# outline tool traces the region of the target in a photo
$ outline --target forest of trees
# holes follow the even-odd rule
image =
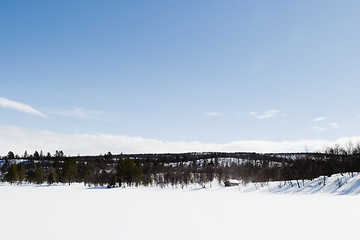
[[[207,188],[215,180],[222,184],[227,180],[235,179],[245,184],[252,182],[289,181],[299,186],[306,180],[311,180],[320,176],[329,176],[336,173],[349,173],[360,172],[360,145],[355,146],[349,144],[345,149],[337,145],[329,148],[325,152],[313,153],[265,154],[253,153],[223,153],[217,152],[170,154],[126,154],[114,155],[110,152],[99,156],[67,156],[61,151],[56,151],[53,155],[49,153],[45,154],[41,151],[29,154],[25,151],[22,156],[17,156],[11,151],[0,160],[1,172],[1,181],[13,184],[20,184],[24,182],[36,184],[50,184],[58,183],[69,184],[77,182],[90,186],[125,187],[130,186],[155,186],[164,187],[168,186],[183,187],[195,183]]]

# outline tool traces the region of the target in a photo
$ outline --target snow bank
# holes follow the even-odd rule
[[[294,194],[320,194],[343,195],[356,195],[360,193],[360,174],[355,174],[347,173],[345,174],[335,174],[329,177],[322,176],[311,181],[309,180],[301,181],[303,180],[295,180],[283,182],[256,183],[251,183],[247,185],[241,185],[237,188],[242,192],[262,192]]]

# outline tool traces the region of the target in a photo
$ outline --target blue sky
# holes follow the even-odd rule
[[[185,144],[179,151],[204,150],[190,147],[196,142],[203,146],[224,145],[242,140],[242,147],[225,150],[246,151],[246,142],[263,141],[270,143],[290,142],[310,145],[314,140],[326,143],[340,139],[360,136],[360,112],[357,108],[360,70],[359,66],[360,46],[360,3],[355,1],[131,1],[0,1],[0,76],[1,88],[0,99],[1,155],[12,149],[30,149],[41,148],[45,151],[68,148],[71,153],[94,153],[84,148],[75,148],[74,136],[97,138],[99,152],[110,150],[114,152],[142,152],[143,146],[128,148],[103,142],[100,136],[125,137],[175,144],[180,142]],[[28,130],[41,137],[37,139],[25,134]],[[48,132],[54,135],[50,140],[39,133]],[[252,151],[263,151],[261,144],[257,147],[248,147]],[[153,151],[176,151],[171,148],[164,147]]]

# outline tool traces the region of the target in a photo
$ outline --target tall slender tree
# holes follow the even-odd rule
[[[18,172],[16,164],[11,164],[10,168],[7,174],[6,175],[6,180],[12,184],[18,180]]]
[[[26,177],[26,169],[24,164],[22,163],[21,162],[18,166],[18,179],[21,184],[25,179]]]
[[[69,183],[69,185],[74,181],[75,181],[77,170],[77,165],[75,160],[73,159],[69,159],[64,162],[64,165],[62,171],[62,182],[67,183]]]
[[[44,171],[43,167],[39,166],[41,167],[38,167],[35,171],[35,175],[34,177],[35,183],[40,185],[41,184],[44,182]]]

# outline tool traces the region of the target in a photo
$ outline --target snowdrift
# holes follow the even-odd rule
[[[246,185],[240,184],[237,188],[242,192],[259,192],[280,193],[303,194],[314,194],[318,193],[322,194],[343,195],[358,195],[360,192],[360,174],[356,173],[346,173],[344,174],[335,174],[329,177],[323,176],[317,178],[313,180],[296,180],[276,182],[260,183],[251,183]]]

